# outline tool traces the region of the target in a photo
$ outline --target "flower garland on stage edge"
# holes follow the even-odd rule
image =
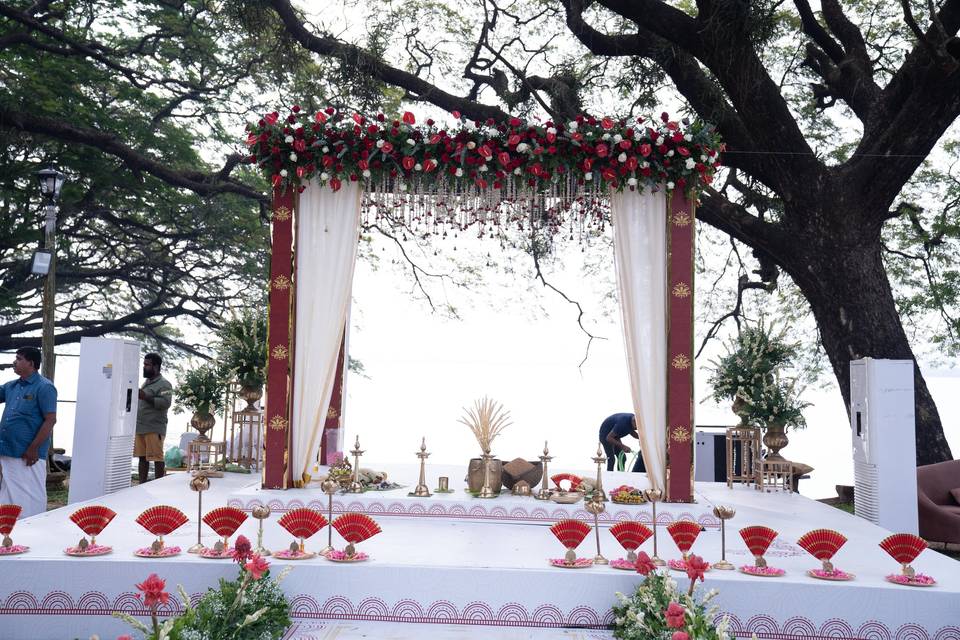
[[[248,163],[256,164],[275,188],[295,187],[302,191],[306,182],[313,178],[337,191],[346,181],[372,183],[387,181],[402,192],[416,185],[425,190],[439,186],[480,191],[510,188],[542,191],[563,181],[582,187],[608,186],[617,191],[650,188],[682,189],[694,197],[713,180],[724,147],[714,127],[699,121],[674,121],[664,112],[658,120],[639,118],[632,125],[623,120],[579,116],[567,123],[530,124],[515,118],[499,123],[491,119],[471,125],[454,112],[461,126],[450,131],[438,128],[433,120],[426,120],[426,127],[417,127],[415,116],[408,111],[399,119],[389,119],[383,114],[370,118],[356,113],[349,117],[330,107],[311,115],[295,105],[284,118],[276,111],[247,126]]]
[[[687,559],[687,575],[690,580],[690,585],[686,593],[679,592],[677,583],[666,571],[660,572],[646,553],[641,551],[636,562],[636,571],[644,576],[644,580],[630,597],[620,593],[616,594],[618,602],[612,607],[614,615],[613,636],[619,640],[730,640],[729,619],[725,616],[715,624],[718,608],[709,603],[718,593],[713,589],[702,597],[695,596],[695,585],[698,578],[702,583],[709,566],[700,556],[692,555]]]

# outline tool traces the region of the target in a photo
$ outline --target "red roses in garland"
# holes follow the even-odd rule
[[[633,125],[622,120],[581,116],[567,123],[528,124],[515,117],[499,124],[491,119],[450,130],[438,129],[430,119],[424,128],[417,128],[415,115],[406,111],[400,119],[389,120],[383,113],[372,119],[357,113],[347,117],[330,107],[311,115],[294,106],[284,119],[274,111],[248,127],[246,143],[250,149],[249,162],[257,164],[275,187],[298,186],[315,177],[335,190],[344,182],[382,179],[456,182],[481,188],[501,188],[509,182],[538,189],[562,180],[582,185],[598,181],[616,190],[650,187],[696,191],[712,181],[723,147],[714,129],[702,123],[675,122],[664,112],[658,122],[639,119]]]

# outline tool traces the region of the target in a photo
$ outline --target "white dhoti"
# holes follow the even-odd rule
[[[22,458],[0,456],[0,504],[16,504],[22,507],[20,518],[24,518],[45,512],[47,507],[46,482],[46,462],[42,458],[29,467]]]

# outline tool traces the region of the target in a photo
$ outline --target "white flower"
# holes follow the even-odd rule
[[[611,136],[609,133],[604,133],[602,137],[602,139],[606,141],[610,140]]]
[[[462,168],[458,167],[455,173],[456,177],[461,177],[463,176],[463,172]]]
[[[475,142],[471,140],[472,141],[468,141],[467,146],[468,149],[472,149],[471,150],[476,148],[476,144]]]
[[[684,136],[684,140],[688,142],[692,141],[692,135],[688,134],[687,134],[685,135]]]
[[[548,134],[553,134],[554,136],[557,132],[556,128],[552,127],[550,127],[546,130]]]
[[[371,173],[369,169],[365,170],[364,170],[362,174],[364,178],[368,178],[371,177]]]
[[[586,172],[584,176],[585,181],[591,181],[593,176],[592,177],[592,172]]]
[[[415,171],[422,171],[422,166],[420,163],[416,163],[414,167]]]
[[[627,182],[629,186],[636,186],[638,180],[634,177],[630,177]]]
[[[663,145],[664,143],[664,138],[661,136],[659,136],[656,141],[656,145]]]
[[[671,150],[668,151],[666,155],[669,157],[671,157],[675,155],[675,151],[671,149]]]
[[[327,181],[329,178],[330,177],[328,173],[324,172],[323,171],[320,175],[320,180],[323,181]]]
[[[297,161],[297,154],[293,152],[292,151],[289,155],[289,157],[290,161],[295,162]]]
[[[567,128],[571,131],[576,131],[578,128],[578,122],[574,121],[570,121],[567,126]]]
[[[649,168],[650,165],[649,162],[645,161],[641,163],[641,167],[644,168]]]
[[[376,142],[376,146],[378,149],[383,147],[383,145],[385,141],[381,139],[378,139]]]
[[[614,143],[618,143],[622,141],[623,139],[622,135],[618,134],[617,134],[613,136],[613,139]]]
[[[285,143],[290,144],[294,142],[294,137],[291,135],[287,135],[284,139]]]
[[[404,183],[400,183],[399,186],[399,190],[402,191],[406,191],[407,189],[407,185]]]
[[[522,142],[517,145],[516,151],[519,153],[524,153],[530,148],[528,144],[524,142]]]
[[[407,144],[411,146],[415,146],[415,142],[412,138],[408,138],[406,141]]]
[[[627,160],[627,156],[625,152],[621,152],[618,156],[617,158],[618,162],[623,163]]]
[[[322,149],[322,152],[326,154],[327,153],[329,152],[329,148],[328,146],[324,146]]]
[[[486,164],[482,164],[479,168],[478,170],[481,172],[486,172],[488,171],[488,167]]]
[[[279,175],[284,178],[288,176],[288,173],[286,169],[282,169]]]
[[[513,172],[514,174],[518,176],[522,174],[521,168],[520,167],[516,167]]]
[[[708,157],[705,155],[701,155],[700,161],[705,163],[708,161]]]
[[[691,158],[687,158],[685,165],[686,169],[690,170],[695,168],[696,164],[696,162]]]
[[[667,183],[667,189],[670,190],[674,189],[675,185],[674,182],[670,181],[668,182]]]

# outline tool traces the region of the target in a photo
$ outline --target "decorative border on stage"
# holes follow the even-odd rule
[[[333,505],[333,513],[359,512],[372,516],[395,516],[413,518],[442,519],[527,523],[552,523],[563,519],[572,518],[592,521],[594,516],[582,508],[564,508],[558,505],[549,510],[540,506],[529,510],[523,507],[505,507],[478,505],[467,506],[462,503],[445,504],[441,502],[427,504],[414,501],[374,502],[346,502],[335,499]],[[673,513],[667,511],[658,513],[657,525],[668,525],[677,520],[692,520],[709,529],[719,529],[720,521],[707,511],[697,515],[690,512]],[[273,499],[265,502],[273,513],[282,513],[304,507],[326,512],[327,506],[326,498],[310,501]],[[614,524],[621,521],[634,520],[652,526],[652,515],[646,511],[608,510],[598,515],[600,524]],[[232,498],[227,501],[227,505],[249,512],[264,501],[259,499],[245,500]]]
[[[409,598],[391,604],[371,596],[355,603],[342,596],[329,597],[322,602],[308,595],[298,595],[291,599],[291,618],[295,620],[340,620],[453,624],[499,627],[578,627],[590,629],[607,629],[612,622],[612,611],[601,613],[590,607],[579,606],[565,612],[553,604],[543,604],[531,611],[516,602],[495,606],[482,602],[472,602],[460,608],[444,599],[425,605]],[[918,624],[905,624],[894,630],[879,621],[867,621],[857,625],[838,618],[829,619],[819,625],[804,617],[792,617],[782,623],[767,615],[754,615],[744,622],[730,614],[730,634],[734,637],[748,638],[754,635],[764,640],[960,640],[960,626],[947,626],[932,632]],[[115,612],[123,612],[142,617],[150,616],[133,592],[122,593],[112,601],[101,592],[87,592],[75,600],[67,593],[60,591],[51,592],[39,599],[28,591],[11,593],[0,605],[0,615],[95,615],[108,616]],[[181,612],[183,607],[172,593],[170,603],[159,608],[161,616]],[[191,594],[191,601],[196,602],[202,594]]]

